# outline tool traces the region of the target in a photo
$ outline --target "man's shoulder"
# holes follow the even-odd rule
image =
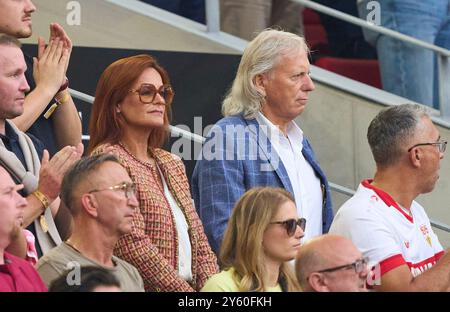
[[[207,135],[207,141],[213,137],[217,139],[219,137],[235,137],[242,138],[246,137],[245,133],[251,133],[258,134],[258,122],[254,119],[246,119],[241,115],[235,115],[233,116],[228,116],[221,119],[214,124]]]
[[[227,116],[223,118],[216,122],[215,126],[221,127],[222,128],[228,126],[248,126],[254,123],[256,123],[256,119],[246,119],[241,115],[234,115],[230,116]]]
[[[23,268],[28,269],[33,269],[33,267],[29,262],[24,259],[23,259],[5,251],[4,253],[4,257],[7,263],[11,265],[11,266]]]
[[[37,270],[46,265],[50,265],[55,268],[58,267],[64,271],[69,263],[73,261],[78,262],[82,262],[85,258],[81,254],[74,252],[73,253],[65,243],[61,243],[61,244],[51,250],[41,257],[36,265]],[[81,263],[79,264],[85,264]]]
[[[424,207],[416,201],[413,201],[411,205],[411,211],[413,212],[414,216],[418,217],[421,220],[425,221],[430,222],[430,219]]]
[[[35,267],[30,263],[24,259],[21,258],[13,255],[9,253],[5,252],[4,255],[5,260],[6,260],[11,267],[10,269],[15,277],[24,276],[28,279],[35,280],[40,279],[39,275]]]
[[[353,195],[342,207],[347,206],[352,207],[357,204],[362,203],[362,204],[366,203],[367,204],[371,202],[373,198],[372,196],[376,194],[371,190],[365,187],[360,184],[357,189]]]
[[[113,260],[116,264],[116,266],[119,270],[124,271],[131,275],[140,275],[139,272],[136,267],[131,264],[128,262],[118,257],[113,255]]]
[[[28,137],[31,141],[38,154],[38,156],[41,160],[43,152],[43,151],[45,147],[44,146],[43,142],[34,135],[28,132],[24,132],[19,129],[15,125],[11,120],[7,120],[5,125],[9,128],[9,131],[13,132],[15,137],[16,136],[23,136]]]
[[[342,205],[339,209],[336,215],[335,219],[348,219],[357,218],[361,216],[365,215],[369,216],[374,214],[373,210],[377,204],[378,199],[375,195],[375,193],[370,190],[365,188],[360,185],[355,194]]]

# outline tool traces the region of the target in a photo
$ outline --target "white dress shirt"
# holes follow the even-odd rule
[[[286,135],[276,126],[261,113],[259,112],[256,118],[262,130],[269,139],[273,147],[279,156],[286,170],[293,189],[297,211],[300,217],[304,217],[307,220],[305,234],[303,241],[322,234],[322,203],[323,197],[320,180],[315,173],[311,165],[307,162],[302,153],[303,143],[303,132],[293,120],[287,125],[287,133]]]

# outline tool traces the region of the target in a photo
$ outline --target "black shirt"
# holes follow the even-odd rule
[[[27,134],[30,134],[41,141],[45,149],[49,150],[50,156],[54,155],[57,151],[56,142],[54,135],[53,123],[51,119],[47,119],[42,115],[45,113],[52,103],[49,103],[43,112],[27,131]],[[32,57],[24,53],[27,67],[25,74],[27,81],[30,86],[30,92],[35,89],[36,85],[33,76],[33,61]]]

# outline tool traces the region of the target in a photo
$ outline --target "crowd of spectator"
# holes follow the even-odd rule
[[[19,39],[31,36],[31,15],[36,9],[32,2],[4,0],[0,7],[0,291],[42,292],[47,291],[186,291],[272,291],[281,292],[312,291],[448,291],[450,287],[450,256],[444,251],[423,207],[415,201],[416,197],[434,190],[447,144],[423,107],[415,104],[404,104],[383,109],[369,124],[367,136],[377,168],[374,178],[362,181],[355,195],[346,202],[334,217],[328,181],[303,130],[293,121],[306,110],[309,97],[315,86],[310,76],[309,50],[304,38],[296,33],[271,29],[263,30],[249,42],[242,56],[235,79],[222,104],[223,118],[212,127],[204,144],[190,184],[181,159],[162,148],[167,140],[174,93],[168,72],[151,55],[143,54],[119,59],[108,66],[99,78],[91,114],[89,150],[85,152],[82,145],[80,120],[69,92],[66,74],[73,45],[61,26],[51,23],[49,43],[39,38],[37,58],[23,55]],[[231,7],[243,2],[223,1]]]

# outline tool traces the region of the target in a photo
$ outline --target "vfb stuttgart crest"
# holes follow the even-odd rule
[[[425,238],[425,239],[430,246],[432,246],[431,237],[429,236],[429,232],[427,226],[423,224],[420,227],[420,229]]]

